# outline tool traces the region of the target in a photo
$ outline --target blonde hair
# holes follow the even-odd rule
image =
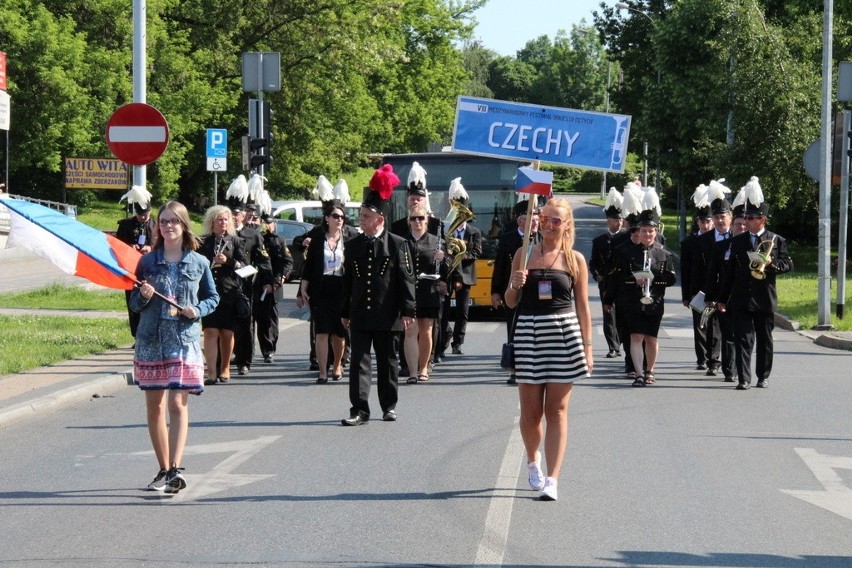
[[[420,204],[416,204],[409,208],[408,212],[408,216],[417,215],[428,216],[425,206]]]
[[[564,210],[565,214],[562,218],[563,223],[569,225],[563,233],[562,248],[565,258],[566,270],[573,279],[579,277],[579,265],[576,257],[573,251],[575,240],[575,231],[573,211],[569,201],[563,198],[551,198],[545,205],[545,207],[549,205]]]
[[[154,249],[163,248],[164,244],[160,229],[159,220],[162,215],[165,211],[171,212],[180,222],[183,228],[182,247],[185,250],[195,251],[199,246],[198,239],[192,230],[188,211],[183,204],[175,200],[171,200],[166,203],[159,209],[157,217],[157,229],[155,239]]]
[[[230,221],[226,229],[226,234],[233,236],[237,233],[234,227],[234,215],[229,207],[222,205],[214,205],[206,210],[202,225],[202,230],[204,234],[213,234],[213,223],[222,213],[227,213]]]

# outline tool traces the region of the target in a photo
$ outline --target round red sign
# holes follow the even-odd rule
[[[159,158],[168,146],[169,138],[169,130],[167,121],[160,111],[154,107],[143,103],[131,103],[121,107],[115,111],[106,124],[106,140],[110,150],[117,158],[130,165],[142,166],[153,162]]]

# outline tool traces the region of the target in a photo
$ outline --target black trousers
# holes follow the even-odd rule
[[[246,366],[250,368],[254,354],[254,319],[250,317],[248,318],[238,318],[236,322],[234,336],[234,361],[237,366]],[[243,291],[253,304],[255,299],[252,292],[251,284],[249,283],[243,287]],[[255,312],[253,306],[251,312]]]
[[[379,331],[352,329],[350,333],[351,345],[351,363],[349,371],[349,381],[350,415],[353,416],[359,413],[366,418],[370,416],[369,399],[372,381],[372,362],[371,349],[375,352],[377,383],[377,389],[380,406],[383,412],[395,409],[398,398],[398,355],[396,349],[399,339],[400,332],[392,331]]]
[[[699,365],[711,365],[712,356],[708,349],[708,342],[706,330],[700,328],[701,313],[690,308],[692,317],[694,337],[694,348],[696,356],[696,363]]]
[[[775,325],[773,312],[739,310],[727,311],[733,323],[736,349],[736,366],[740,382],[750,383],[752,378],[751,368],[752,358],[752,353],[756,344],[755,363],[755,371],[758,381],[768,379],[772,371],[774,344],[772,334]]]
[[[132,291],[130,290],[125,290],[126,302],[127,306],[128,316],[129,325],[132,337],[136,338],[136,333],[140,320],[141,314],[130,309],[130,298]]]
[[[265,298],[261,302],[260,298],[263,292],[262,289],[254,291],[256,295],[253,301],[253,315],[255,323],[258,344],[261,353],[265,356],[276,352],[279,333],[279,317],[277,304],[274,292],[267,293]]]
[[[710,319],[718,326],[721,368],[723,375],[727,378],[733,377],[737,375],[736,366],[736,358],[735,335],[731,315],[727,313],[721,313],[716,311]],[[714,326],[714,334],[716,333]]]
[[[621,349],[620,335],[616,325],[615,308],[613,305],[613,310],[609,313],[603,312],[603,332],[607,345],[609,351],[620,351]]]
[[[469,317],[469,303],[470,291],[471,285],[463,285],[454,291],[455,301],[456,304],[453,312],[454,322],[452,336],[452,345],[459,346],[463,345],[466,331],[466,327]]]
[[[707,367],[721,367],[722,363],[722,349],[723,345],[720,321],[715,314],[708,319],[703,330],[705,341],[704,345],[707,363]]]
[[[616,304],[614,307],[614,317],[616,330],[622,346],[622,351],[625,355],[625,373],[635,372],[635,370],[630,352],[630,335],[627,326],[627,319],[624,308]]]

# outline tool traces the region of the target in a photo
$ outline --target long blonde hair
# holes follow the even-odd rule
[[[569,201],[563,198],[552,198],[544,205],[556,207],[565,211],[565,215],[562,219],[564,225],[566,222],[569,226],[563,234],[562,245],[562,249],[564,253],[566,269],[573,279],[579,277],[579,264],[573,250],[575,241],[575,229],[573,211]]]
[[[229,215],[230,222],[226,229],[226,234],[233,236],[236,232],[234,226],[234,217],[231,209],[223,205],[214,205],[206,210],[202,225],[202,230],[205,235],[213,233],[213,223],[221,214],[226,213]]]
[[[184,250],[194,251],[198,249],[199,245],[198,239],[192,230],[189,214],[185,206],[181,203],[175,200],[171,200],[164,204],[159,210],[157,218],[156,231],[156,235],[154,241],[154,249],[164,248],[164,242],[160,230],[159,220],[164,211],[170,211],[179,220],[183,227],[182,246]]]

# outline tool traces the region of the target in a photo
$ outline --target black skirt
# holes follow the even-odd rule
[[[202,329],[221,329],[235,331],[237,321],[236,308],[236,304],[239,291],[238,289],[233,288],[225,292],[220,292],[220,301],[214,312],[202,318]]]
[[[342,276],[324,275],[311,298],[311,316],[316,334],[332,334],[342,337],[346,337],[346,331],[341,321],[342,307]]]

